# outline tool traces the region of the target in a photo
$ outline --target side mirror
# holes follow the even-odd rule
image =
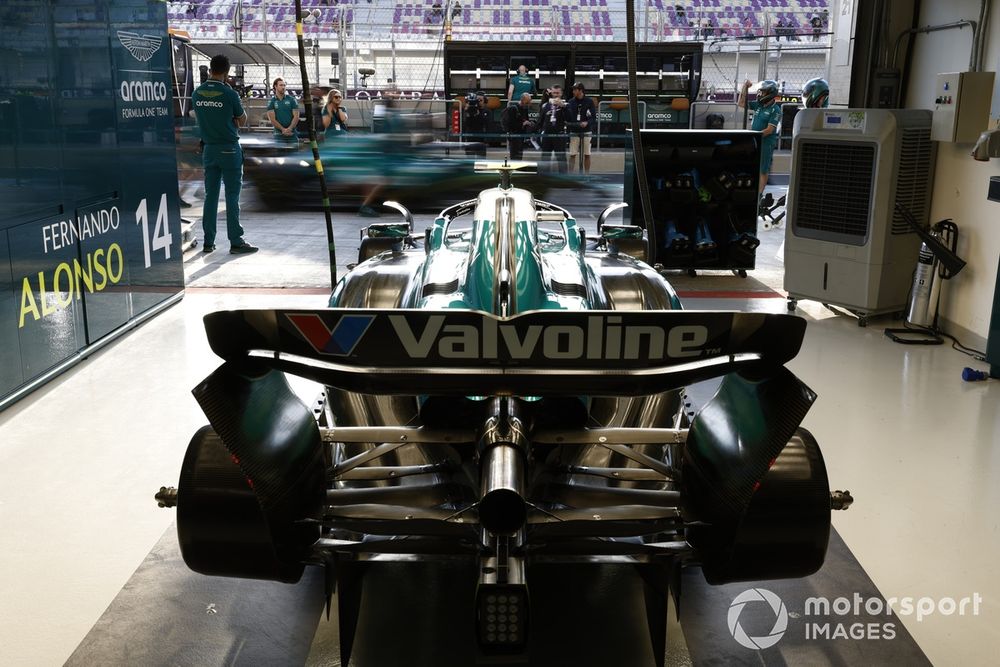
[[[627,203],[622,202],[620,203],[612,204],[605,208],[600,214],[597,221],[597,235],[601,236],[603,226],[609,217],[615,212],[628,206]]]
[[[383,202],[383,206],[397,210],[403,217],[407,223],[409,229],[412,233],[413,225],[413,214],[404,206],[398,202],[392,200]]]

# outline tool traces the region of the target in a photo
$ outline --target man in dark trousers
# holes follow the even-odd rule
[[[490,115],[486,100],[486,95],[484,91],[477,91],[466,96],[462,131],[466,142],[477,142],[466,146],[466,155],[486,158],[486,143],[487,137],[484,136],[488,128]]]
[[[201,139],[204,144],[203,161],[205,176],[205,197],[202,224],[204,235],[203,252],[210,253],[216,249],[217,211],[221,183],[225,182],[227,230],[231,253],[235,254],[256,252],[258,248],[248,243],[243,237],[244,232],[239,220],[239,201],[242,184],[243,156],[239,141],[238,125],[246,125],[247,115],[236,92],[225,83],[231,64],[226,56],[216,55],[210,61],[210,77],[196,89],[192,96],[193,104]]]
[[[505,110],[503,116],[504,128],[508,135],[509,158],[513,160],[521,160],[523,156],[524,145],[527,140],[526,136],[534,131],[535,125],[530,118],[530,109],[532,101],[531,93],[523,93],[517,105],[509,105]]]
[[[547,162],[554,156],[559,173],[567,173],[566,148],[566,107],[565,102],[562,98],[562,87],[557,85],[549,89],[548,101],[542,106],[539,117],[541,132],[541,155],[538,163]]]

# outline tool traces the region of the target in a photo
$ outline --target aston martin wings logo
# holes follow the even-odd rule
[[[136,33],[125,31],[117,31],[118,38],[122,44],[129,52],[134,57],[141,62],[145,62],[149,61],[159,48],[163,39],[159,36],[143,35],[141,36]]]

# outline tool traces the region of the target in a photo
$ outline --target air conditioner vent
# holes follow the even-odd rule
[[[795,204],[795,227],[817,232],[853,236],[863,239],[868,235],[876,146],[869,143],[825,143],[802,141],[800,146],[798,189]]]
[[[927,218],[930,195],[930,171],[927,167],[933,155],[933,147],[930,130],[926,128],[903,128],[901,132],[901,139],[891,233],[895,235],[915,233],[903,220],[899,213],[895,211],[895,204],[901,204],[911,212],[915,220],[923,220]]]

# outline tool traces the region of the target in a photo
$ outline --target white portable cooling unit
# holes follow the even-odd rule
[[[932,113],[926,110],[848,109],[803,109],[794,117],[791,173],[787,203],[787,226],[784,256],[784,286],[789,295],[789,310],[793,310],[798,299],[810,299],[847,308],[859,316],[859,324],[865,326],[868,315],[904,311],[921,241],[896,210],[897,203],[907,207],[919,224],[927,224],[936,149],[931,137]]]

